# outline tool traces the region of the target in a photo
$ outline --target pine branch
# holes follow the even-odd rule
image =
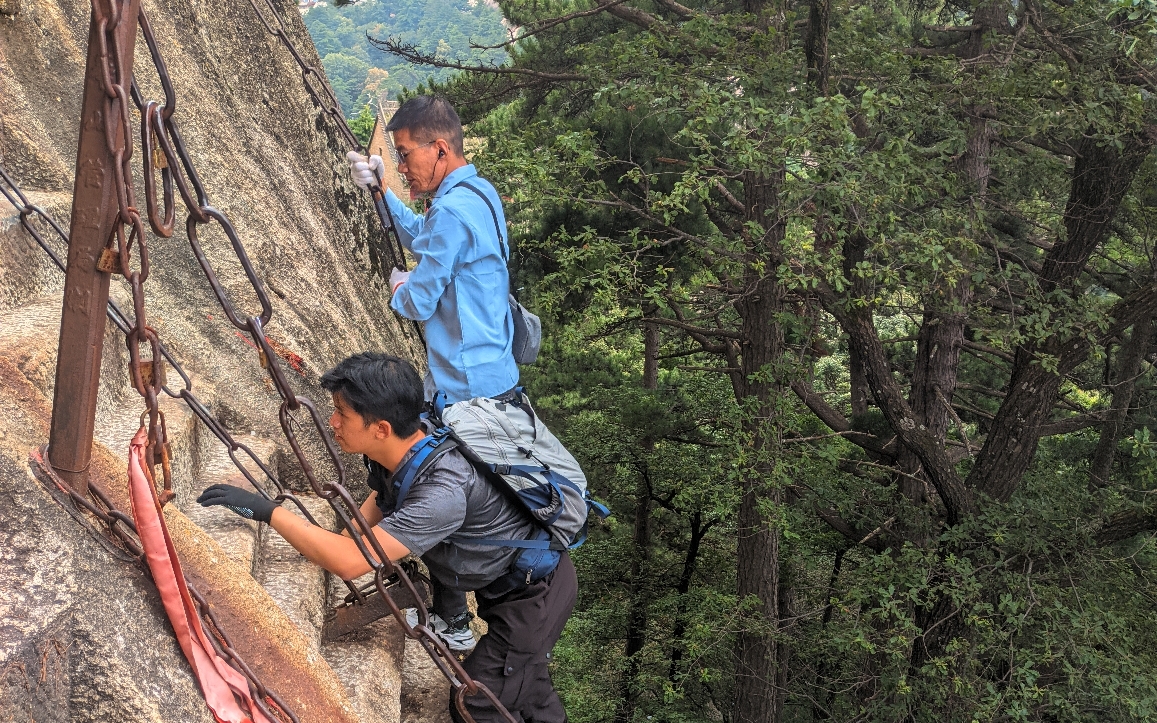
[[[623,4],[627,0],[611,0],[607,2],[600,2],[593,8],[557,17],[532,22],[522,28],[522,32],[516,37],[512,35],[511,40],[495,45],[478,45],[471,43],[470,48],[480,50],[489,50],[506,49],[520,41],[527,39],[545,31],[576,19],[588,17],[605,12],[616,6]]]
[[[417,65],[460,70],[475,73],[502,75],[521,75],[553,82],[582,82],[588,80],[589,76],[571,73],[554,73],[538,71],[520,67],[489,65],[470,65],[457,61],[449,61],[440,59],[434,55],[419,50],[414,44],[402,42],[391,37],[382,40],[367,36],[367,40],[377,48]]]

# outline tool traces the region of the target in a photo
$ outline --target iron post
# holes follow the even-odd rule
[[[119,214],[114,161],[106,139],[106,123],[118,128],[122,121],[117,104],[110,104],[104,88],[102,63],[108,63],[111,77],[124,79],[126,88],[131,77],[140,0],[128,0],[121,5],[120,21],[108,40],[120,47],[120,52],[101,57],[102,41],[95,8],[91,18],[70,229],[70,239],[60,332],[48,457],[59,475],[79,494],[87,493],[104,334],[110,275],[97,269],[97,261],[112,232]],[[125,144],[123,133],[115,133],[117,146]]]

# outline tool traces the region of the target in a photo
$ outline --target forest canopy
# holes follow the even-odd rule
[[[523,372],[540,410],[585,466],[594,489],[617,513],[576,556],[583,588],[553,671],[574,721],[1157,721],[1157,461],[1154,316],[1157,311],[1157,4],[1150,0],[995,0],[893,3],[886,0],[501,0],[503,14],[522,32],[501,69],[385,36],[381,47],[406,61],[463,73],[436,83],[490,146],[475,161],[507,198],[522,297],[548,320],[545,358]]]
[[[321,57],[326,75],[338,98],[347,117],[357,116],[362,107],[375,100],[382,91],[396,99],[404,90],[416,88],[425,81],[447,81],[452,71],[430,67],[416,66],[380,50],[367,38],[395,37],[437,57],[465,57],[474,62],[502,64],[506,54],[500,50],[474,52],[469,43],[493,45],[509,39],[500,10],[491,2],[484,0],[364,0],[355,3],[313,6],[305,13],[304,21]]]

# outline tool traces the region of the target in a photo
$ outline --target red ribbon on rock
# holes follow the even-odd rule
[[[153,484],[145,470],[144,454],[148,436],[143,425],[130,443],[128,474],[132,512],[149,568],[182,651],[190,663],[209,708],[219,723],[271,723],[253,701],[246,678],[217,654],[203,627],[187,587],[178,557],[162,515],[160,503]],[[238,699],[248,708],[249,714],[243,710]]]

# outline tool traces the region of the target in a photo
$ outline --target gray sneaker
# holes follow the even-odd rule
[[[436,633],[442,633],[447,627],[446,622],[438,615],[431,610],[428,610],[428,626]],[[410,608],[406,610],[406,618],[407,624],[411,627],[415,627],[419,624],[418,611],[416,608]]]
[[[461,653],[469,653],[476,647],[476,641],[468,622],[474,617],[471,613],[467,612],[457,617],[448,624],[443,618],[432,611],[429,611],[428,626],[440,637],[450,650]],[[417,608],[411,608],[406,611],[406,621],[412,627],[417,626],[419,622]]]

